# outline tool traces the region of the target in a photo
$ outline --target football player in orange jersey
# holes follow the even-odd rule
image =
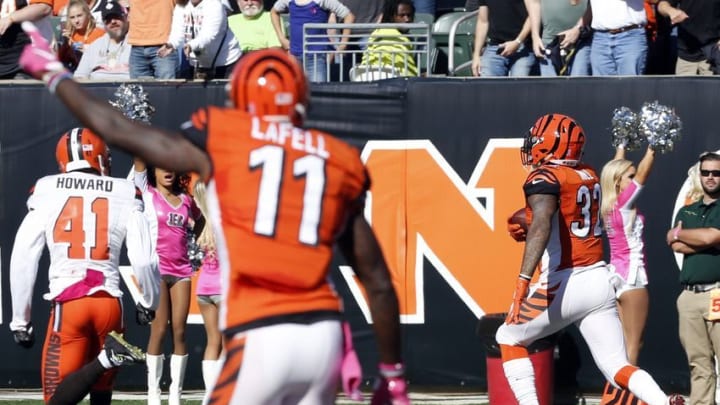
[[[369,178],[357,150],[326,133],[300,128],[308,99],[307,81],[300,66],[284,52],[276,49],[261,50],[246,55],[238,62],[229,84],[229,108],[209,107],[199,109],[178,133],[130,121],[104,101],[98,100],[83,90],[61,66],[31,24],[23,27],[33,38],[33,45],[26,48],[20,64],[34,77],[43,79],[77,118],[109,142],[124,149],[147,162],[169,170],[197,172],[208,185],[210,218],[216,231],[223,290],[220,325],[226,336],[226,359],[210,400],[211,404],[332,404],[335,400],[343,352],[341,301],[328,281],[333,247],[337,243],[366,290],[379,350],[381,378],[375,389],[373,404],[409,404],[400,349],[398,302],[383,255],[373,232],[362,213]]]
[[[521,151],[522,163],[532,169],[525,182],[527,229],[524,254],[511,308],[505,323],[497,330],[496,339],[500,345],[504,370],[519,405],[538,405],[534,379],[534,371],[526,347],[536,340],[554,333],[571,324],[577,325],[602,373],[611,384],[629,390],[649,405],[671,405],[684,404],[684,397],[677,395],[667,396],[648,373],[628,363],[621,325],[615,303],[615,292],[609,278],[609,269],[602,259],[603,254],[599,216],[601,197],[600,181],[594,169],[581,161],[586,134],[574,119],[561,114],[548,114],[539,118],[529,132]],[[539,263],[541,272],[538,282],[530,288],[529,283]]]

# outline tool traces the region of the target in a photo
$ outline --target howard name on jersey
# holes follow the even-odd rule
[[[552,220],[551,232],[542,267],[551,271],[592,265],[601,261],[603,256],[602,231],[599,214],[601,191],[598,177],[593,168],[583,164],[573,166],[546,164],[530,173],[525,181],[524,190],[526,197],[536,194],[550,194],[558,197],[558,208]],[[529,224],[532,220],[532,211],[528,206],[526,216]]]
[[[71,172],[43,177],[38,180],[26,205],[33,212],[25,218],[31,222],[28,226],[33,230],[26,236],[39,237],[43,234],[51,257],[51,265],[49,270],[50,292],[43,297],[49,300],[53,299],[69,286],[85,278],[87,269],[101,271],[104,276],[104,282],[100,288],[115,296],[121,295],[118,267],[122,244],[132,218],[143,210],[142,197],[132,182],[123,179],[101,176],[80,172]],[[128,241],[128,243],[141,243],[145,241]],[[33,254],[25,256],[33,260]]]

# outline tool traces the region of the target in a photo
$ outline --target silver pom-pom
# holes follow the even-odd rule
[[[635,150],[640,148],[644,139],[641,135],[638,128],[639,124],[639,116],[629,108],[624,106],[615,109],[613,112],[611,133],[612,135],[612,145],[615,147],[621,146],[627,151]]]
[[[657,101],[643,103],[640,114],[639,127],[640,133],[647,138],[649,146],[654,150],[661,153],[672,151],[676,142],[680,139],[682,126],[681,120],[670,107],[659,104]]]
[[[115,99],[109,101],[111,105],[124,114],[129,119],[149,124],[151,117],[155,112],[155,108],[149,103],[147,94],[141,85],[137,84],[130,84],[122,83],[114,93]]]
[[[188,230],[186,241],[187,243],[187,254],[193,271],[197,271],[201,266],[205,256],[205,252],[202,248],[197,242],[195,235],[192,231]]]

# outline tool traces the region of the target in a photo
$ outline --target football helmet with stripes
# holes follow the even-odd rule
[[[296,125],[301,125],[305,117],[308,100],[308,83],[302,68],[296,60],[285,52],[278,49],[264,49],[251,52],[241,58],[237,64],[228,83],[228,94],[229,100],[235,108],[247,111],[252,115],[264,117],[269,119],[290,120]]]
[[[585,133],[581,126],[572,118],[562,114],[552,113],[540,117],[529,131],[521,149],[521,157],[523,165],[537,167],[547,162],[568,165],[575,165],[581,160],[585,141]]]
[[[87,128],[82,128],[78,127],[72,129],[61,136],[56,147],[56,157],[60,171],[64,173],[78,170],[89,169],[95,170],[101,175],[110,175],[110,154],[109,149],[104,141],[98,136]]]

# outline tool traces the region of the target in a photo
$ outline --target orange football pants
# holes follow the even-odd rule
[[[64,377],[77,370],[93,360],[99,353],[103,346],[106,335],[112,331],[122,332],[123,328],[122,306],[120,298],[114,297],[105,292],[101,291],[92,295],[61,303],[53,302],[45,340],[43,348],[41,372],[44,399],[47,403]],[[111,391],[117,370],[112,369],[107,371],[93,387],[91,391]]]

